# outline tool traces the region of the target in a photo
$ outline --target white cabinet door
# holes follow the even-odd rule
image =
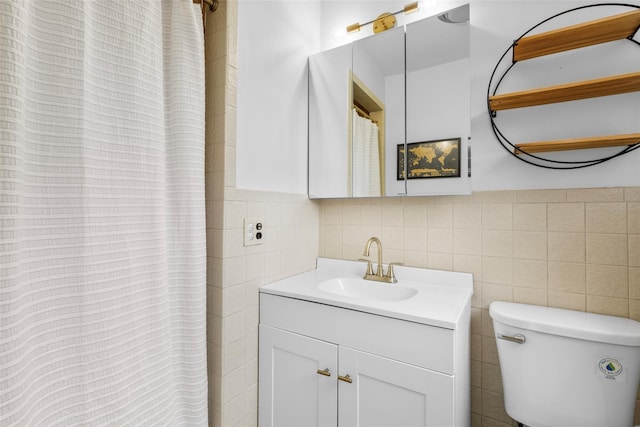
[[[438,427],[454,425],[453,390],[453,377],[345,347],[339,347],[340,373],[342,377],[349,375],[352,382],[339,381],[339,427]]]
[[[337,425],[337,346],[329,343],[260,324],[259,329],[259,343],[260,347],[259,368],[259,426],[264,427],[320,427]],[[330,376],[319,374],[318,371],[326,370]]]

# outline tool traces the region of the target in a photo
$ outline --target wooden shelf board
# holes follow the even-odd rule
[[[525,143],[515,145],[514,153],[517,155],[525,153],[536,153],[562,151],[597,148],[602,148],[620,146],[627,146],[636,144],[640,144],[640,133],[633,133],[631,134],[625,134],[604,136],[585,138],[568,139],[551,141],[544,141]]]
[[[513,61],[519,61],[579,48],[626,38],[633,36],[640,26],[640,9],[563,28],[522,38],[517,42],[513,49]]]
[[[523,91],[508,93],[489,97],[489,103],[491,111],[495,111],[541,105],[597,97],[640,91],[640,72],[631,73],[584,81]]]

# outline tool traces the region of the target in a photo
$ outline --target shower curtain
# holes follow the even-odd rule
[[[136,425],[206,425],[207,419],[204,174],[204,67],[201,11],[191,0],[116,0],[0,0],[0,426]]]
[[[359,116],[354,108],[352,112],[353,139],[352,137],[353,191],[353,196],[360,197],[381,196],[380,162],[378,129],[377,124],[367,118]]]

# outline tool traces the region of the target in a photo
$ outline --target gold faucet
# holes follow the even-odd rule
[[[372,237],[367,240],[362,254],[367,257],[370,256],[370,249],[372,244],[376,243],[378,250],[378,260],[375,274],[374,275],[370,260],[368,260],[367,270],[363,278],[366,280],[371,280],[390,283],[396,283],[397,281],[393,269],[393,264],[389,264],[386,275],[383,271],[382,258],[382,242],[376,237]]]

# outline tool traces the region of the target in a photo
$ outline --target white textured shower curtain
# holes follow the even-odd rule
[[[353,189],[353,196],[358,197],[372,197],[381,195],[380,162],[378,129],[378,125],[369,119],[359,116],[354,108],[352,111],[352,117],[353,135],[352,139]]]
[[[136,0],[0,0],[0,426],[137,425],[206,425],[207,419],[204,174],[204,68],[201,11],[191,0],[156,1]]]

